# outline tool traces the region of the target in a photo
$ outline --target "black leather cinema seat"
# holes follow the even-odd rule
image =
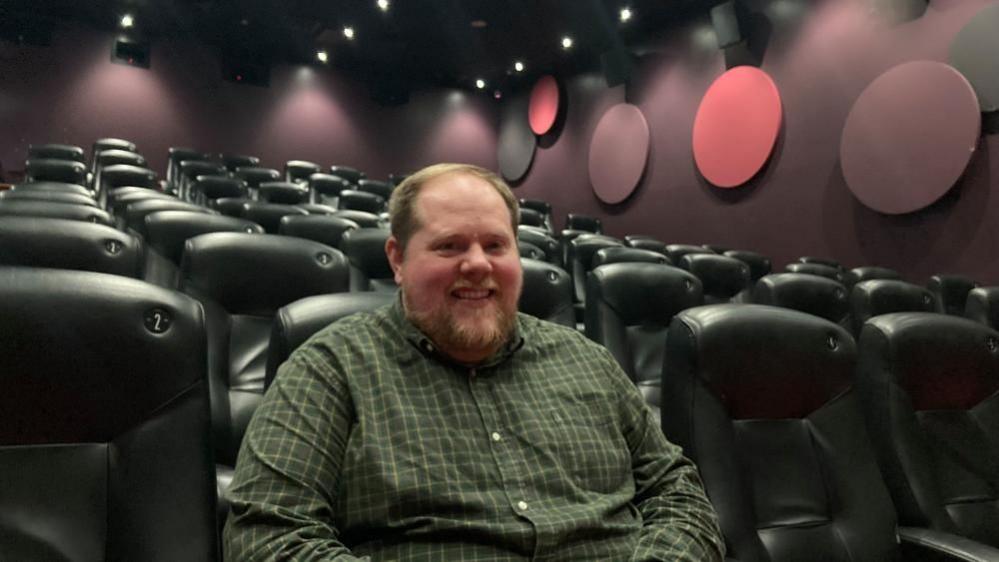
[[[217,175],[199,176],[191,185],[192,198],[196,202],[203,205],[207,205],[212,201],[222,198],[228,198],[247,197],[248,193],[246,185],[242,180],[226,176]]]
[[[139,238],[104,225],[73,220],[11,216],[0,219],[0,266],[18,266],[80,270],[98,272],[141,279],[143,272],[143,244]]]
[[[517,234],[518,240],[531,244],[544,252],[544,261],[557,265],[561,265],[561,256],[559,243],[549,234],[532,229],[518,227]]]
[[[858,388],[865,401],[869,431],[902,525],[926,527],[939,531],[958,534],[999,548],[999,366],[999,332],[967,319],[935,313],[895,313],[871,319],[864,327],[859,342]]]
[[[966,301],[965,316],[966,317],[994,329],[999,329],[999,287],[978,287],[969,291]]]
[[[573,307],[572,284],[570,276],[562,269],[555,265],[543,261],[531,259],[521,259],[523,275],[523,287],[519,303],[519,311],[536,317],[569,327],[575,327],[575,312]]]
[[[313,335],[335,321],[357,313],[369,312],[390,304],[397,298],[396,294],[384,292],[367,292],[365,293],[342,293],[314,296],[301,299],[287,305],[278,310],[274,320],[268,346],[268,352],[265,377],[265,388],[269,388],[275,377],[279,368],[297,348]]]
[[[103,204],[106,199],[107,193],[116,188],[126,186],[143,187],[152,189],[156,187],[156,173],[148,169],[130,165],[120,164],[105,167],[101,169],[99,178],[95,178],[95,183],[98,201]]]
[[[352,189],[353,185],[346,179],[334,175],[317,173],[310,176],[309,181],[309,185],[312,195],[311,200],[316,203],[324,203],[328,202],[335,205],[337,199],[342,191]]]
[[[28,199],[17,199],[11,200],[5,199],[0,201],[0,217],[20,216],[33,217],[56,218],[89,222],[112,226],[113,221],[111,216],[104,210],[88,205],[80,205],[68,203],[32,200]]]
[[[235,173],[238,168],[243,167],[258,167],[260,163],[259,157],[250,155],[234,154],[221,154],[220,159],[228,172]]]
[[[338,209],[349,210],[357,210],[377,214],[385,210],[386,206],[386,200],[380,196],[371,193],[353,190],[345,190],[340,192],[338,199]]]
[[[702,283],[705,304],[713,304],[732,301],[744,291],[751,288],[750,273],[749,266],[740,260],[712,253],[708,254],[687,253],[680,261],[679,266],[683,269],[690,272],[700,279]]]
[[[69,160],[85,163],[85,154],[83,149],[77,146],[64,144],[50,143],[49,144],[29,145],[27,155],[28,159],[46,159]]]
[[[397,290],[393,272],[385,252],[385,244],[390,235],[388,230],[373,228],[362,228],[346,231],[341,238],[340,248],[350,262],[350,291],[354,292],[373,291],[386,291],[393,292]]]
[[[141,200],[127,205],[123,214],[124,226],[133,231],[144,238],[147,236],[146,225],[146,218],[152,214],[164,211],[185,211],[212,214],[216,212],[200,206],[174,199],[173,200],[156,198]]]
[[[358,224],[349,220],[327,215],[287,215],[281,219],[278,232],[279,234],[307,239],[322,243],[335,248],[339,248],[344,232],[360,228]]]
[[[99,273],[0,267],[0,369],[4,385],[0,397],[0,514],[0,561],[96,560],[173,561],[209,562],[216,560],[217,547],[206,375],[205,330],[201,307],[188,297],[131,279]]]
[[[125,139],[108,137],[110,138],[97,139],[92,146],[92,154],[97,154],[102,151],[113,149],[134,152],[138,151],[135,143]]]
[[[241,214],[241,217],[261,225],[268,234],[277,234],[279,230],[281,220],[285,217],[291,215],[308,215],[307,211],[298,207],[293,205],[289,205],[256,201],[244,202]]]
[[[771,273],[772,269],[772,264],[769,258],[756,252],[741,250],[728,250],[723,253],[725,256],[737,259],[747,264],[750,269],[751,283],[755,283],[762,277]]]
[[[553,231],[554,227],[553,220],[553,212],[552,205],[546,201],[535,199],[529,199],[521,198],[519,201],[519,209],[530,209],[540,214],[543,218],[543,225],[546,230]]]
[[[344,179],[356,186],[359,181],[366,178],[366,174],[352,167],[334,165],[330,167],[329,173]]]
[[[546,228],[545,216],[535,210],[526,208],[519,208],[519,217],[518,224],[522,225]]]
[[[778,273],[764,276],[754,286],[751,299],[753,303],[797,310],[820,317],[835,323],[847,329],[851,328],[849,321],[849,293],[845,286],[830,279],[819,276],[791,273]]]
[[[838,261],[828,258],[812,256],[803,256],[798,258],[799,263],[823,265],[829,267],[841,270],[841,271],[845,269]]]
[[[546,256],[544,251],[540,248],[527,242],[522,241],[518,241],[517,245],[518,247],[518,252],[521,258],[526,258],[534,260],[546,261]]]
[[[308,203],[310,193],[308,187],[298,183],[288,181],[286,182],[264,182],[259,185],[258,190],[258,194],[259,200],[266,202],[282,204],[291,204]]]
[[[690,273],[668,265],[649,263],[619,263],[600,266],[591,272],[587,281],[586,333],[589,338],[607,347],[631,379],[636,383],[650,405],[658,411],[660,404],[660,383],[666,332],[672,317],[682,310],[703,304],[702,284]]]
[[[208,160],[212,158],[209,155],[195,149],[183,147],[168,147],[168,155],[167,168],[165,177],[168,189],[172,191],[176,191],[180,182],[179,177],[180,171],[179,167],[181,162],[189,160]]]
[[[109,149],[99,152],[96,156],[96,164],[98,168],[106,166],[122,164],[130,165],[140,167],[147,167],[147,161],[143,156],[134,152],[117,149]]]
[[[937,300],[937,312],[958,316],[963,316],[966,308],[966,302],[969,292],[978,287],[978,283],[968,277],[960,275],[933,275],[927,284],[927,287]]]
[[[828,265],[819,263],[810,263],[796,262],[785,265],[785,272],[807,274],[820,276],[828,278],[842,284],[847,284],[847,279],[845,273],[842,269]]]
[[[331,215],[340,218],[350,220],[358,224],[362,228],[379,228],[382,224],[382,219],[376,214],[363,211],[344,209],[337,210]]]
[[[45,201],[98,207],[96,201],[89,195],[66,191],[44,190],[34,190],[14,189],[12,190],[0,191],[0,200],[24,200]]]
[[[175,179],[178,180],[174,186],[180,198],[186,200],[196,200],[196,196],[193,192],[193,186],[199,177],[206,176],[220,176],[225,174],[226,170],[224,166],[218,162],[203,160],[185,160],[178,165],[179,176]]]
[[[601,266],[613,263],[632,262],[655,263],[665,265],[673,265],[668,258],[664,254],[653,251],[636,248],[614,246],[601,249],[594,253],[591,261],[591,265],[594,269]]]
[[[123,222],[126,210],[129,205],[143,201],[151,200],[170,201],[180,203],[186,203],[172,195],[152,190],[153,189],[134,187],[122,187],[114,190],[107,195],[106,204],[106,208]]]
[[[208,207],[217,211],[224,215],[238,218],[242,218],[245,204],[255,202],[248,197],[223,197],[208,201]]]
[[[601,234],[603,231],[601,222],[599,218],[573,213],[569,213],[567,216],[565,229],[570,230],[580,230],[592,233]]]
[[[278,181],[282,178],[281,173],[277,170],[269,168],[256,166],[248,166],[246,167],[240,167],[236,169],[233,175],[245,182],[250,193],[255,195],[260,183]]]
[[[386,202],[390,199],[395,187],[392,183],[384,181],[368,179],[362,179],[357,182],[357,190],[360,191],[374,194],[383,198]]]
[[[233,467],[241,439],[251,415],[262,398],[267,348],[272,321],[278,309],[305,296],[347,291],[349,277],[347,261],[340,251],[315,242],[290,237],[240,233],[211,233],[187,239],[182,260],[182,290],[200,301],[205,309],[209,345],[208,358],[216,462]]]
[[[718,514],[730,558],[745,562],[969,560],[997,560],[998,551],[959,537],[922,528],[898,527],[892,500],[882,478],[866,429],[857,392],[852,387],[857,351],[852,337],[842,328],[822,318],[792,310],[758,305],[723,304],[695,308],[679,313],[670,325],[662,379],[662,418],[664,433],[697,463],[706,491]]]
[[[41,181],[42,182],[33,181],[31,182],[25,182],[14,185],[14,190],[27,191],[45,191],[68,192],[83,195],[92,196],[92,192],[82,185],[78,184],[72,184],[63,182]]]
[[[308,183],[309,179],[311,175],[322,171],[319,165],[312,162],[301,160],[291,160],[286,162],[285,167],[285,181],[297,183]]]
[[[666,254],[674,264],[680,264],[681,259],[688,254],[713,254],[715,253],[711,250],[702,246],[691,245],[687,244],[670,244],[665,246],[665,252]]]
[[[652,237],[646,236],[638,236],[630,235],[625,237],[625,244],[630,247],[640,249],[657,252],[666,255],[666,243]]]
[[[850,269],[845,275],[844,279],[849,287],[863,281],[879,279],[901,280],[901,275],[896,271],[889,268],[877,266],[864,266]]]
[[[81,185],[86,183],[87,168],[83,163],[74,160],[40,159],[29,159],[25,164],[26,180],[34,182],[46,181],[61,182]]]
[[[869,319],[875,316],[896,312],[932,312],[936,310],[936,300],[930,291],[918,285],[896,280],[872,280],[859,283],[853,287],[850,296],[850,311],[853,333],[859,336],[863,324]]]

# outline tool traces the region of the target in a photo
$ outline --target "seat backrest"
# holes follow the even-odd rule
[[[841,270],[846,269],[837,261],[829,258],[812,256],[803,256],[798,258],[798,263],[815,264],[823,265]]]
[[[522,257],[523,285],[518,307],[521,312],[562,325],[571,327],[575,327],[575,313],[573,307],[572,285],[570,276],[564,270],[553,264],[543,261]]]
[[[889,268],[878,266],[863,266],[854,268],[845,273],[845,278],[846,284],[850,286],[863,281],[878,279],[886,279],[901,280],[901,275],[896,271]]]
[[[793,310],[750,304],[722,304],[694,308],[677,314],[669,328],[662,379],[662,422],[665,435],[698,465],[705,489],[717,512],[730,557],[745,562],[898,560],[893,504],[881,478],[856,395],[851,386],[856,359],[856,345],[845,329],[821,318]]]
[[[588,337],[606,347],[634,382],[659,382],[665,347],[666,331],[673,316],[683,310],[703,304],[702,284],[694,275],[678,268],[663,264],[637,262],[602,265],[590,272],[587,281],[587,304],[585,314],[585,329]]]
[[[285,217],[291,215],[308,215],[307,211],[294,205],[262,202],[260,201],[248,201],[243,204],[241,217],[261,225],[268,234],[276,234],[279,232],[281,220]]]
[[[167,199],[156,198],[152,199],[145,199],[130,203],[124,209],[124,225],[144,238],[147,236],[146,219],[148,215],[163,211],[186,211],[213,214],[213,211],[197,205],[174,199]]]
[[[115,138],[102,138],[95,141],[93,145],[93,150],[92,154],[97,154],[105,150],[115,149],[133,152],[137,152],[137,147],[135,143],[125,139]]]
[[[317,163],[301,160],[291,160],[286,162],[285,167],[285,181],[299,183],[308,183],[310,175],[321,172],[321,168]]]
[[[126,186],[133,186],[150,188],[154,187],[157,175],[152,170],[142,167],[125,164],[117,164],[102,168],[100,175],[100,189],[103,193],[117,187]]]
[[[902,281],[881,279],[861,282],[855,285],[851,291],[850,298],[850,312],[854,334],[859,335],[863,324],[869,319],[875,316],[896,312],[932,312],[936,310],[936,299],[930,291],[923,287]]]
[[[346,166],[332,165],[330,168],[329,173],[344,179],[356,186],[359,181],[366,178],[366,174],[354,168]]]
[[[859,342],[858,388],[865,401],[865,413],[885,479],[891,493],[902,525],[927,527],[964,536],[999,548],[999,368],[999,332],[968,319],[936,313],[910,312],[884,315],[871,319],[863,328]]]
[[[941,275],[933,275],[927,284],[927,288],[932,292],[937,300],[937,312],[958,316],[963,316],[965,312],[967,299],[970,291],[979,286],[977,282],[970,278],[960,275]]]
[[[351,210],[358,210],[376,214],[383,212],[386,207],[386,200],[380,196],[371,193],[353,190],[342,190],[338,198],[338,209]]]
[[[207,160],[183,160],[178,167],[179,172],[178,183],[176,186],[179,196],[183,199],[188,200],[196,199],[192,188],[195,181],[202,176],[220,176],[226,174],[226,169],[221,163]]]
[[[238,168],[243,167],[258,167],[260,163],[259,157],[250,155],[232,154],[228,154],[224,153],[219,156],[223,164],[230,173],[235,173]]]
[[[846,276],[842,269],[825,264],[815,263],[810,263],[796,262],[785,265],[785,272],[807,274],[820,276],[828,278],[845,285],[847,281]]]
[[[83,148],[77,146],[65,144],[49,143],[51,144],[29,145],[27,155],[29,159],[46,159],[69,160],[76,161],[81,163],[85,161],[85,154]]]
[[[129,187],[122,187],[114,190],[107,195],[106,202],[106,208],[116,216],[123,220],[125,217],[125,211],[129,205],[142,201],[151,200],[169,201],[181,203],[186,203],[172,195],[152,190],[147,188]]]
[[[347,261],[340,251],[312,241],[284,236],[226,232],[199,235],[186,241],[181,264],[181,290],[201,301],[205,309],[209,344],[209,371],[216,458],[219,462],[232,466],[247,423],[262,397],[267,348],[273,318],[279,308],[306,296],[347,291],[349,275]]]
[[[361,227],[358,224],[347,219],[326,215],[285,215],[280,221],[278,233],[287,236],[294,236],[319,242],[338,249],[344,233]]]
[[[0,370],[4,380],[0,400],[3,422],[0,426],[0,511],[4,512],[0,560],[74,560],[215,561],[217,548],[214,518],[215,491],[209,427],[204,323],[200,306],[189,297],[132,279],[90,272],[0,267]]]
[[[651,237],[643,236],[625,236],[625,244],[630,247],[640,249],[657,252],[666,255],[666,243]]]
[[[559,243],[551,235],[532,228],[518,227],[517,234],[518,240],[531,244],[544,252],[544,261],[557,265],[561,264]]]
[[[97,207],[97,203],[91,196],[69,191],[43,190],[36,190],[12,189],[14,190],[0,191],[0,199],[11,200],[27,200],[44,201],[82,205]]]
[[[572,239],[569,243],[567,270],[571,273],[573,280],[575,302],[586,303],[586,282],[587,274],[592,270],[594,254],[601,249],[611,247],[620,247],[624,245],[619,241],[607,237],[592,235],[582,235]]]
[[[280,367],[296,349],[313,335],[335,321],[360,312],[369,312],[390,304],[398,297],[394,293],[384,292],[375,292],[353,293],[348,292],[307,297],[289,304],[278,310],[274,320],[268,346],[268,352],[265,376],[265,389],[270,387]]]
[[[392,183],[384,181],[368,179],[362,179],[357,182],[357,190],[377,195],[381,197],[386,201],[390,199],[395,187]]]
[[[25,164],[26,180],[31,181],[50,181],[83,185],[86,181],[87,168],[82,162],[71,160],[48,159],[42,158],[28,159]]]
[[[261,183],[267,182],[278,181],[281,179],[281,173],[277,170],[270,168],[255,166],[243,166],[235,169],[234,176],[243,180],[251,191],[254,193]]]
[[[681,268],[692,273],[702,281],[705,304],[711,304],[732,301],[740,293],[751,287],[750,269],[747,264],[737,259],[712,253],[708,254],[688,253],[682,257],[679,264]]]
[[[32,181],[30,182],[25,182],[14,185],[14,190],[27,191],[45,191],[68,192],[84,195],[92,196],[92,192],[82,185],[63,182],[43,181]]]
[[[691,245],[687,244],[669,244],[665,246],[665,252],[666,254],[674,264],[679,264],[681,259],[688,254],[713,254],[715,253],[711,250],[702,246]]]
[[[599,218],[573,213],[568,213],[566,221],[566,230],[580,230],[598,234],[602,233],[602,224]]]
[[[227,216],[180,210],[171,210],[158,212],[145,216],[146,241],[149,248],[157,252],[170,261],[179,266],[187,240],[199,235],[217,232],[240,232],[252,234],[263,234],[264,230],[260,225],[247,220]]]
[[[391,234],[388,230],[377,228],[361,228],[344,232],[341,238],[340,248],[346,256],[350,264],[350,290],[354,292],[361,291],[395,291],[397,288],[391,266],[385,251],[385,244]]]
[[[260,184],[258,194],[259,200],[266,202],[282,204],[291,204],[308,203],[310,193],[308,187],[299,183],[288,181],[280,182],[264,182]]]
[[[994,329],[999,329],[999,287],[977,287],[968,292],[966,300],[965,317],[973,320]]]
[[[97,166],[100,167],[121,164],[125,164],[140,167],[147,167],[147,160],[141,155],[134,152],[117,149],[108,149],[102,151],[97,154]]]
[[[850,330],[848,291],[845,286],[831,279],[819,276],[793,273],[778,273],[764,276],[754,286],[751,299],[753,303],[797,310],[823,318]]]
[[[207,175],[198,177],[191,185],[191,189],[194,200],[203,204],[215,199],[226,197],[246,197],[248,192],[245,182],[240,179],[227,176],[217,175]]]
[[[547,226],[545,216],[539,212],[535,210],[527,208],[519,208],[519,217],[518,224],[523,225],[540,227],[544,228]]]
[[[105,225],[65,219],[11,216],[0,220],[0,266],[18,266],[67,269],[98,272],[141,279],[143,271],[143,245],[140,239]]]
[[[670,261],[668,257],[661,253],[653,251],[630,247],[618,246],[613,246],[600,249],[594,253],[591,261],[591,265],[594,269],[602,265],[624,262],[635,262],[656,263],[666,265],[673,265]]]
[[[5,199],[0,201],[0,217],[18,216],[56,218],[96,223],[110,226],[113,222],[112,217],[104,210],[88,205],[80,205],[68,203],[27,199]]]
[[[239,196],[241,197],[224,197],[213,199],[208,201],[208,208],[215,210],[224,215],[238,218],[242,218],[245,204],[255,202],[248,197]]]
[[[313,195],[313,200],[318,203],[331,199],[337,198],[342,191],[352,189],[352,184],[346,179],[339,176],[329,174],[317,173],[309,176],[309,185]]]
[[[332,216],[345,219],[350,220],[358,224],[362,228],[380,228],[382,220],[377,214],[364,211],[345,209],[339,209],[332,213]]]
[[[183,147],[168,147],[168,158],[166,174],[166,179],[168,186],[174,186],[178,181],[180,171],[179,168],[180,163],[187,160],[205,160],[210,159],[209,155],[195,149]]]
[[[771,273],[772,269],[772,264],[770,258],[756,252],[741,250],[726,250],[723,255],[740,260],[748,265],[750,269],[751,282],[755,283],[762,277]]]

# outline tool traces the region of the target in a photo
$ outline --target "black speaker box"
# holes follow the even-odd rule
[[[119,37],[115,42],[112,49],[111,58],[112,62],[142,68],[150,68],[150,47],[149,43],[145,41],[141,41],[125,37]]]
[[[719,48],[727,48],[744,40],[744,29],[746,25],[746,10],[738,0],[729,0],[713,7],[710,12],[711,21],[717,37]]]

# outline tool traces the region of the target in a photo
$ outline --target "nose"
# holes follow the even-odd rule
[[[472,244],[466,253],[460,267],[461,274],[467,277],[476,278],[490,274],[492,270],[492,265],[487,254],[480,244]]]

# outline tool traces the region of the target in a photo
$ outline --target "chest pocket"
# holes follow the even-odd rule
[[[548,413],[550,422],[545,429],[546,448],[554,455],[562,470],[569,475],[575,485],[585,490],[601,493],[609,493],[619,489],[623,481],[631,476],[630,455],[610,405],[596,400],[566,402],[551,407]]]

